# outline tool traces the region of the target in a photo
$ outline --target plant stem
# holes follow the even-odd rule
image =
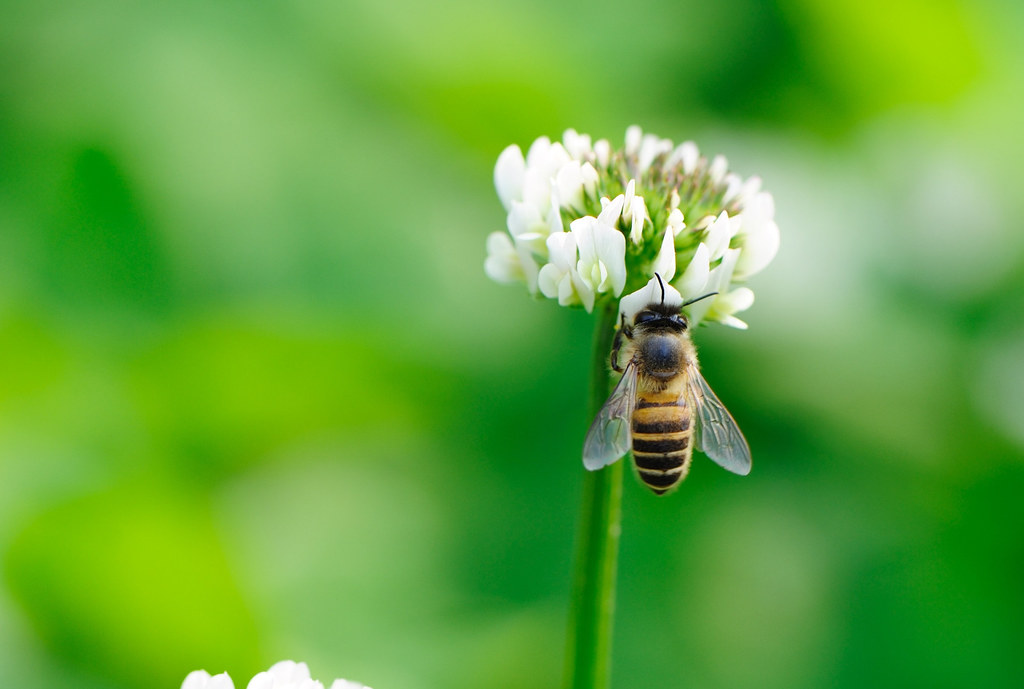
[[[624,461],[620,461],[595,472],[586,472],[584,477],[581,512],[568,634],[566,689],[605,689],[609,687],[617,562],[620,531],[622,486]],[[618,304],[611,302],[603,305],[598,311],[592,351],[590,417],[594,419],[610,392],[608,358],[610,353]]]

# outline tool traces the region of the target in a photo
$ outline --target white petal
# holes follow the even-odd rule
[[[777,254],[780,244],[780,237],[779,228],[773,220],[759,226],[758,232],[745,235],[741,253],[736,266],[735,275],[736,279],[745,279],[757,273],[769,264]]]
[[[232,680],[226,672],[211,677],[205,670],[198,670],[190,673],[186,677],[182,684],[182,689],[234,689]]]
[[[214,676],[213,675],[207,685],[207,689],[234,689],[233,683],[227,672],[225,672]]]
[[[298,682],[311,679],[311,677],[308,667],[305,662],[297,662],[289,660],[283,660],[274,664],[268,669],[268,673],[272,675],[274,679],[283,682]]]
[[[550,138],[543,136],[536,139],[530,147],[527,153],[525,162],[527,166],[535,168],[545,166],[551,146]]]
[[[709,292],[717,292],[718,294],[715,298],[699,301],[690,307],[690,317],[693,324],[699,323],[712,308],[719,297],[728,291],[732,276],[740,252],[737,248],[725,251],[720,264],[710,271],[704,291]]]
[[[563,271],[553,264],[549,263],[540,268],[538,276],[538,286],[542,294],[549,298],[554,298],[558,296],[559,292],[559,285],[562,277],[569,273]]]
[[[563,143],[566,150],[574,159],[582,161],[589,159],[592,153],[591,138],[589,135],[581,135],[574,129],[570,128],[565,131],[563,135]]]
[[[723,155],[716,155],[712,161],[708,171],[708,173],[714,185],[718,186],[723,182],[728,169],[728,161]]]
[[[599,173],[588,161],[581,166],[581,173],[583,180],[585,194],[591,197],[595,196],[597,187],[599,180]]]
[[[679,236],[685,228],[684,215],[678,208],[674,208],[669,214],[667,221],[667,226],[672,232],[674,236]]]
[[[561,142],[554,142],[551,146],[548,153],[547,168],[549,175],[553,175],[560,167],[571,161],[571,157]]]
[[[738,196],[737,201],[742,207],[756,196],[760,191],[762,181],[760,177],[754,176],[747,180],[743,185]]]
[[[676,267],[675,235],[668,227],[664,233],[662,245],[652,267],[654,272],[660,274],[665,282],[670,282],[675,275]]]
[[[189,673],[184,680],[180,689],[205,689],[210,676],[205,670],[198,670]]]
[[[510,209],[512,200],[522,200],[523,184],[526,164],[519,146],[514,144],[505,148],[499,156],[496,163],[494,173],[494,182],[499,197],[506,210]]]
[[[597,219],[600,224],[610,227],[614,227],[622,213],[624,201],[624,196],[620,195],[606,204],[605,204]]]
[[[520,235],[539,231],[540,226],[544,225],[544,219],[536,207],[530,204],[517,201],[513,201],[507,217],[507,228],[511,236],[515,237]]]
[[[664,139],[652,134],[644,135],[638,155],[638,169],[641,174],[646,171],[657,157],[672,150],[672,143],[669,139]]]
[[[609,141],[605,139],[601,139],[594,143],[594,150],[596,161],[603,170],[609,166],[611,155],[611,146]]]
[[[247,686],[247,689],[274,689],[275,685],[275,678],[268,672],[260,672],[251,679]]]
[[[647,212],[645,200],[642,196],[636,196],[633,200],[630,213],[632,218],[630,237],[634,244],[639,244],[642,240],[642,235],[644,226],[649,217]]]
[[[708,280],[710,272],[709,261],[710,254],[706,244],[699,244],[693,257],[680,278],[675,282],[676,286],[686,300],[698,297],[706,293]]]
[[[577,250],[576,235],[570,232],[561,232],[547,236],[546,243],[551,263],[564,273],[569,270],[577,263]]]
[[[687,141],[682,143],[675,149],[666,162],[666,167],[671,167],[678,163],[682,163],[682,169],[685,174],[690,174],[695,170],[699,159],[699,150],[695,143],[691,141]]]
[[[719,321],[724,325],[738,329],[744,330],[748,329],[748,324],[745,322],[731,315],[721,317]]]
[[[570,208],[579,211],[583,211],[584,184],[580,161],[569,161],[556,172],[555,184],[560,206],[564,208]]]
[[[639,151],[640,146],[642,142],[643,134],[642,129],[637,125],[633,125],[627,128],[625,138],[625,155],[636,155]]]
[[[751,307],[754,302],[754,295],[753,291],[746,287],[739,287],[725,295],[723,300],[725,308],[722,310],[727,310],[729,314],[740,312],[746,310]]]
[[[623,196],[622,214],[627,215],[631,212],[632,202],[635,196],[635,188],[636,184],[635,179],[630,179],[625,189]]]
[[[576,236],[579,258],[577,269],[581,277],[596,292],[612,291],[616,295],[620,294],[626,280],[625,259],[625,236],[620,232],[598,218],[586,216],[570,222],[570,229]],[[610,209],[613,214],[621,204],[621,196],[614,201],[609,203],[601,217]]]
[[[722,211],[716,219],[710,226],[707,231],[704,241],[708,246],[710,253],[710,260],[715,261],[722,257],[727,249],[729,248],[729,244],[736,231],[734,224],[726,211]]]
[[[563,275],[558,287],[557,294],[560,306],[568,306],[579,302],[573,283],[571,275],[567,273]]]
[[[597,247],[599,258],[607,273],[607,285],[603,285],[606,289],[609,285],[613,295],[618,296],[622,291],[625,285],[626,279],[625,252],[626,248],[624,234],[613,229],[602,227],[597,236]]]
[[[552,206],[549,210],[548,215],[548,232],[552,234],[559,233],[564,231],[563,221],[560,209],[557,204],[552,204]]]
[[[531,294],[535,294],[537,290],[537,282],[539,270],[539,266],[533,255],[533,253],[526,245],[516,242],[516,249],[525,278],[528,289]]]
[[[739,196],[743,187],[743,181],[741,177],[734,173],[728,173],[725,178],[726,189],[723,196],[723,203],[728,204]]]
[[[592,312],[596,296],[594,291],[576,270],[569,272],[574,287],[579,297],[581,302],[588,313]]]
[[[552,173],[545,168],[528,166],[524,174],[522,193],[522,202],[537,209],[547,209],[551,203]],[[511,204],[515,206],[515,201]]]
[[[620,316],[625,315],[627,322],[631,322],[636,313],[649,305],[662,303],[672,306],[681,306],[684,301],[680,293],[663,279],[659,281],[657,277],[653,277],[643,288],[623,297],[620,301],[619,310]]]
[[[520,281],[525,281],[525,274],[517,252],[510,237],[505,232],[495,232],[487,237],[487,255],[484,265],[485,274],[493,280],[502,283],[510,283]]]

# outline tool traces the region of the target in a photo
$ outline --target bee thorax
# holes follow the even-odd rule
[[[641,370],[647,374],[662,378],[673,376],[679,372],[683,363],[683,353],[678,336],[670,335],[650,335],[643,339],[639,347],[639,353],[642,364]]]

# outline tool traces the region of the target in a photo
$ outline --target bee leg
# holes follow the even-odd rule
[[[614,339],[610,357],[611,363],[611,367],[616,373],[621,373],[624,369],[618,365],[618,358],[622,343],[622,336],[632,340],[632,329],[627,326],[625,319],[625,314],[622,314],[620,327],[616,334]]]

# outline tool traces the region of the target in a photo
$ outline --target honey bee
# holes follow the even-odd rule
[[[638,476],[655,494],[662,495],[678,486],[688,473],[694,446],[728,471],[745,476],[751,471],[751,457],[748,444],[732,417],[713,392],[700,372],[695,348],[688,334],[688,321],[681,311],[683,307],[715,294],[708,294],[685,303],[677,291],[669,285],[669,294],[660,276],[656,274],[657,285],[649,284],[651,290],[660,286],[661,300],[653,290],[646,303],[627,323],[627,314],[622,312],[611,354],[611,367],[623,375],[590,427],[584,444],[583,461],[586,468],[593,471],[615,462],[631,449]]]

